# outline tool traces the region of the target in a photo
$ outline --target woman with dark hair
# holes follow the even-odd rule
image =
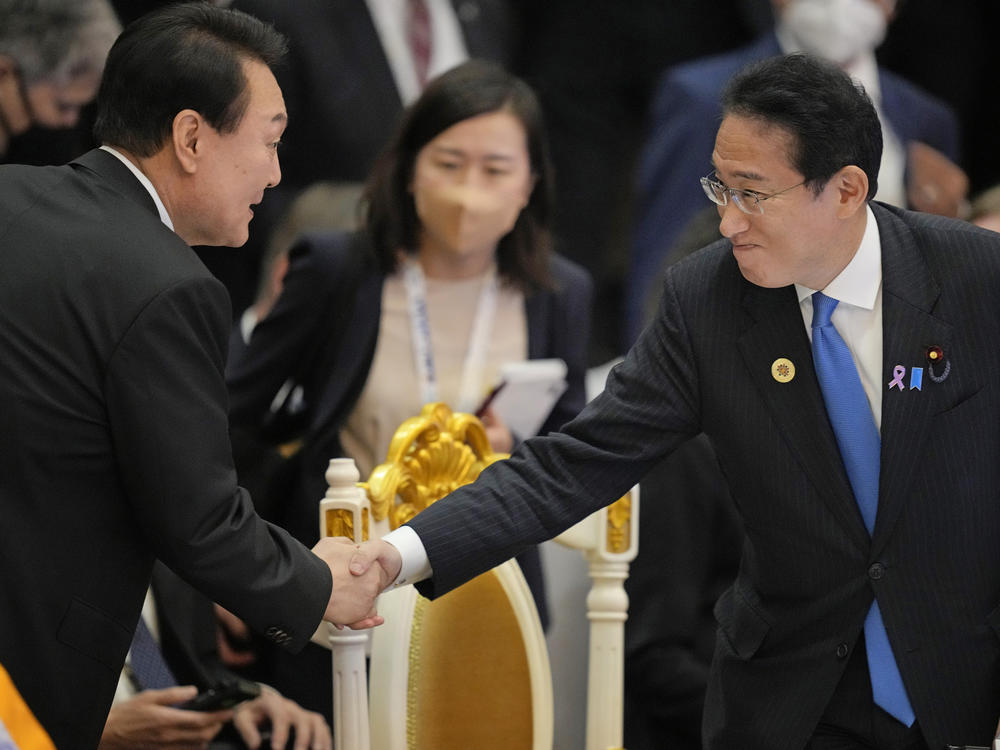
[[[231,419],[234,427],[273,443],[302,440],[285,481],[279,482],[276,520],[304,541],[317,539],[317,504],[325,490],[325,471],[329,458],[346,455],[355,458],[363,477],[384,459],[393,431],[427,402],[441,400],[460,411],[474,411],[506,362],[556,357],[566,361],[568,387],[540,430],[553,431],[574,416],[585,403],[584,381],[593,287],[586,271],[551,252],[549,231],[552,179],[539,104],[530,87],[494,64],[472,60],[438,77],[408,110],[396,134],[379,159],[364,191],[365,227],[360,233],[308,233],[292,248],[283,290],[272,311],[255,328],[247,341],[235,338],[230,360]],[[537,549],[518,558],[535,595],[544,622],[547,618]],[[508,451],[518,438],[489,410],[483,418],[494,450]],[[279,684],[288,696],[329,713],[329,679],[324,696],[297,695],[291,685]],[[329,654],[313,660],[329,675]]]

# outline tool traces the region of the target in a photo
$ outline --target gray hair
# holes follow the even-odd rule
[[[25,85],[29,86],[45,80],[64,85],[81,75],[92,73],[101,74],[109,50],[122,28],[108,0],[0,0],[0,54],[12,58],[20,70]]]

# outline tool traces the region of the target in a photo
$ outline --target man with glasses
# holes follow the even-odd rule
[[[717,203],[723,238],[667,270],[658,316],[610,376],[605,391],[560,432],[529,440],[508,460],[488,468],[475,483],[434,504],[385,539],[364,547],[355,563],[360,573],[371,560],[436,597],[532,544],[550,537],[622,494],[665,455],[700,430],[711,439],[741,517],[745,536],[739,574],[714,608],[719,627],[704,707],[705,747],[748,750],[857,748],[930,749],[991,743],[1000,717],[1000,565],[995,543],[1000,534],[1000,346],[1000,236],[965,223],[875,203],[883,137],[872,100],[841,70],[813,57],[793,55],[760,62],[737,75],[726,91],[705,192]]]
[[[108,51],[121,29],[114,12],[106,0],[0,0],[0,164],[4,161],[11,139],[25,132],[33,125],[59,129],[72,128],[77,124],[82,108],[95,97]]]
[[[694,60],[667,70],[654,93],[648,140],[644,147],[638,170],[635,231],[632,246],[626,298],[627,343],[633,342],[641,327],[641,311],[647,298],[656,291],[654,282],[685,227],[700,208],[698,196],[687,190],[692,179],[704,173],[715,133],[704,124],[719,121],[718,99],[727,80],[745,65],[768,57],[800,51],[820,57],[841,67],[865,87],[877,110],[884,133],[878,199],[893,205],[952,216],[957,215],[969,183],[958,165],[960,129],[956,116],[947,105],[911,83],[878,65],[875,54],[900,6],[897,0],[771,0],[776,27],[747,46],[724,54]]]

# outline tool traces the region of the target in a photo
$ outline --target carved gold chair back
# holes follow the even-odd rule
[[[418,596],[411,585],[382,595],[378,608],[387,621],[372,634],[369,689],[372,749],[475,748],[482,750],[518,748],[552,748],[553,729],[551,676],[544,637],[531,593],[515,561],[508,561],[432,602]],[[443,403],[432,403],[397,429],[385,459],[362,485],[368,496],[376,535],[395,528],[460,486],[474,481],[486,466],[506,457],[492,452],[482,423],[472,414],[454,413]]]

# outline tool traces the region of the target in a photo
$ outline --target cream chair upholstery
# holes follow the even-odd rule
[[[338,750],[374,750],[530,748],[549,750],[553,742],[551,678],[546,645],[531,593],[516,563],[512,559],[432,602],[420,597],[411,585],[384,593],[377,604],[387,623],[369,633],[321,628],[314,640],[332,648],[334,668],[334,741]],[[482,424],[473,415],[456,413],[440,403],[426,405],[420,415],[404,422],[393,437],[386,462],[376,468],[367,482],[357,485],[358,473],[350,459],[333,459],[327,474],[329,489],[320,506],[321,534],[364,540],[380,536],[463,484],[474,481],[483,468],[505,456],[491,452]],[[557,540],[585,552],[594,584],[587,603],[591,631],[588,697],[588,750],[608,750],[622,745],[623,628],[628,606],[623,584],[637,547],[637,495],[630,494],[564,533]],[[370,653],[370,677],[366,691],[365,649]]]

